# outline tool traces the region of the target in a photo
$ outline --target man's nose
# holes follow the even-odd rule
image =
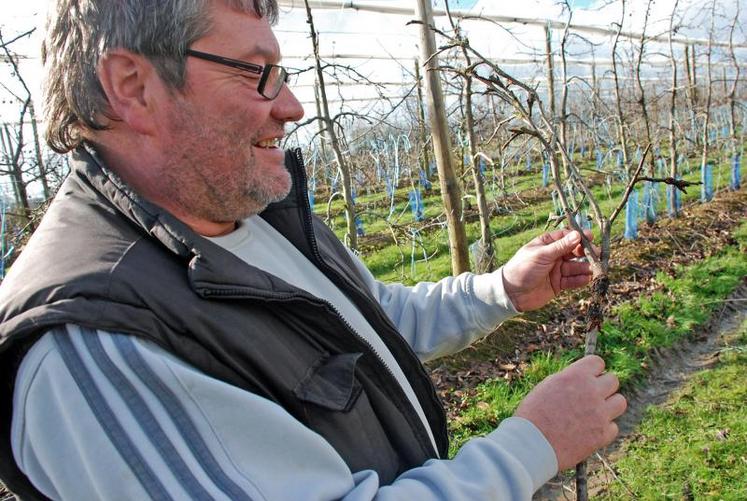
[[[300,102],[287,85],[283,85],[283,87],[278,95],[274,100],[272,114],[275,118],[284,122],[295,122],[300,120],[304,115],[304,109]]]

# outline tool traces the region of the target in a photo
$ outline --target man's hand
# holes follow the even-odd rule
[[[596,450],[612,442],[618,433],[618,426],[613,420],[621,415],[627,407],[626,399],[617,391],[620,383],[614,374],[604,372],[605,362],[598,356],[591,355],[582,358],[560,372],[549,377],[536,386],[520,404],[515,414],[532,422],[543,434],[555,451],[560,471],[569,468],[583,460]]]
[[[538,236],[520,249],[504,266],[502,271],[505,290],[517,310],[521,312],[536,309],[543,306],[563,290],[582,287],[591,281],[591,271],[589,263],[576,261],[572,259],[584,256],[584,250],[580,244],[581,236],[576,230],[561,229]],[[587,231],[586,236],[591,239],[591,233]]]

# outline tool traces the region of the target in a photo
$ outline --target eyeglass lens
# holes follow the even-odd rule
[[[284,67],[273,65],[268,65],[269,71],[267,74],[261,94],[269,99],[274,99],[279,93],[283,85],[287,80],[287,73]]]

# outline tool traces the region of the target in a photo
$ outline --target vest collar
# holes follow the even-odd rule
[[[232,291],[231,295],[267,297],[267,290],[273,290],[282,295],[297,294],[298,290],[282,280],[247,264],[229,252],[193,231],[189,226],[161,207],[145,199],[115,173],[107,167],[92,145],[86,143],[72,153],[71,175],[79,179],[101,195],[125,217],[157,240],[167,249],[188,262],[189,283],[198,295],[207,295],[217,290],[215,284],[221,284],[219,288],[225,296],[227,291]],[[300,151],[286,151],[286,166],[290,171],[294,186],[286,198],[267,207],[259,216],[270,217],[275,213],[290,210],[296,212],[299,208],[299,197],[305,197],[303,190],[305,186],[298,186],[298,179],[305,179]]]

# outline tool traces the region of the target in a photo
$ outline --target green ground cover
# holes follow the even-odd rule
[[[599,497],[605,499],[619,499],[633,497],[640,499],[710,499],[741,501],[747,499],[747,379],[747,320],[742,324],[739,334],[721,353],[719,364],[715,367],[698,373],[664,405],[649,407],[634,439],[625,446],[622,457],[616,464],[621,482],[615,482]]]
[[[378,279],[387,282],[398,281],[407,284],[412,284],[422,281],[435,281],[451,273],[451,266],[446,229],[423,233],[415,251],[416,262],[413,270],[412,263],[412,243],[406,239],[400,246],[388,245],[371,253],[361,255],[364,261]],[[498,264],[505,263],[522,245],[543,232],[548,215],[554,208],[547,188],[547,200],[520,207],[508,214],[491,217],[491,228],[496,238],[495,242],[496,260]],[[624,186],[620,183],[609,185],[604,184],[593,187],[592,191],[599,202],[602,211],[609,215],[620,199]],[[666,198],[664,186],[660,186],[656,213],[666,218]],[[682,204],[698,201],[700,194],[699,186],[688,188],[688,193],[682,196]],[[475,221],[466,225],[468,241],[473,242],[479,238],[479,222]],[[622,236],[624,230],[624,214],[620,214],[611,231],[613,236]],[[728,166],[724,164],[715,169],[714,181],[729,174]],[[683,179],[690,181],[699,181],[700,173],[696,170],[684,175]],[[747,162],[742,167],[743,177],[747,177]],[[423,259],[423,247],[429,257],[427,263]]]
[[[451,266],[446,229],[436,227],[423,231],[415,242],[407,235],[398,235],[399,245],[395,245],[391,237],[387,220],[390,208],[388,198],[380,192],[359,197],[362,221],[368,235],[379,234],[389,243],[369,251],[363,250],[362,258],[377,278],[386,282],[398,281],[407,284],[412,284],[422,281],[435,281],[451,273]],[[487,195],[492,204],[514,202],[512,210],[491,217],[491,229],[495,237],[496,263],[501,264],[508,260],[519,247],[544,231],[548,214],[555,211],[550,196],[551,188],[541,188],[541,173],[536,170],[528,172],[522,168],[507,176],[507,189],[517,195],[505,199],[501,193],[489,189]],[[624,186],[620,182],[609,185],[603,183],[592,188],[604,213],[609,214],[621,196]],[[413,220],[407,199],[408,188],[399,188],[396,193],[394,215],[390,221],[397,224],[411,224]],[[438,217],[442,212],[440,193],[435,189],[424,197],[425,216],[427,220]],[[333,201],[331,226],[341,239],[344,234],[345,223],[342,211],[342,200]],[[722,188],[728,184],[730,172],[728,161],[714,167],[714,189]],[[467,240],[474,243],[479,237],[479,221],[474,220],[466,224]],[[656,212],[661,216],[666,215],[666,195],[664,186],[660,184]],[[530,193],[540,193],[545,192],[545,199],[526,205],[515,202]],[[696,186],[689,189],[687,195],[683,195],[682,202],[686,204],[697,200],[700,196],[700,188]],[[621,236],[624,230],[624,213],[613,226],[613,236]],[[699,181],[700,177],[699,169],[685,170],[684,180]],[[319,202],[314,209],[322,217],[326,216],[327,205]],[[742,164],[742,177],[747,179],[747,161]]]
[[[707,320],[712,312],[741,282],[747,274],[747,221],[735,232],[737,244],[726,247],[716,254],[688,267],[678,267],[673,277],[659,272],[655,279],[661,287],[657,292],[621,304],[612,311],[602,328],[598,353],[605,359],[609,370],[617,374],[624,387],[635,384],[642,376],[653,348],[664,348],[689,335]],[[470,437],[491,432],[499,422],[512,414],[516,406],[538,381],[564,367],[581,355],[580,351],[573,350],[558,354],[539,353],[532,358],[522,377],[510,382],[503,379],[490,380],[478,386],[474,394],[469,397],[463,412],[450,422],[452,454]]]

